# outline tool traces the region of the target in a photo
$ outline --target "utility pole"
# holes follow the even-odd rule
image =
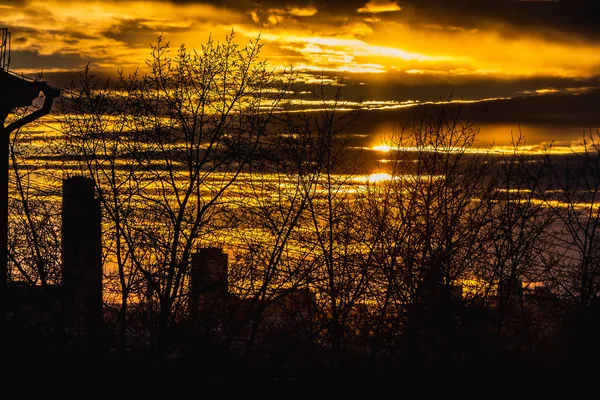
[[[9,156],[10,134],[14,131],[49,113],[54,99],[60,96],[60,90],[40,81],[30,80],[9,71],[10,61],[10,33],[7,28],[1,28],[0,33],[0,132],[3,142],[0,148],[0,158],[5,164],[4,182],[0,196],[1,200],[0,243],[0,306],[2,333],[5,329],[6,313],[6,303],[8,268],[8,197],[10,160]],[[40,96],[41,92],[44,96],[43,106],[39,109],[5,126],[6,119],[15,108],[31,106],[33,101]]]

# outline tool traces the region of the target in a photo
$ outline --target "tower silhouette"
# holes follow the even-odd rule
[[[76,176],[63,180],[62,227],[62,251],[63,277],[62,282],[65,289],[73,325],[80,330],[86,348],[95,347],[102,328],[102,277],[101,215],[100,202],[95,197],[94,183],[92,179],[80,176]]]
[[[205,320],[216,311],[222,308],[224,301],[228,294],[228,255],[219,248],[210,247],[208,248],[202,248],[197,252],[192,255],[190,289],[189,291],[190,313],[192,320],[197,321],[199,317]]]

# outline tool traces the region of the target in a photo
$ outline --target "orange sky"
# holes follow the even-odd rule
[[[262,6],[255,2],[247,7],[231,7],[203,2],[33,0],[0,6],[0,21],[15,32],[13,51],[31,51],[42,57],[27,69],[36,70],[44,66],[47,72],[77,68],[77,63],[67,61],[70,57],[93,60],[99,68],[138,67],[148,54],[148,46],[162,31],[173,44],[185,43],[190,47],[199,47],[211,33],[218,39],[235,27],[241,42],[260,35],[268,44],[264,53],[274,65],[321,70],[379,73],[401,71],[410,74],[490,76],[507,79],[518,77],[544,76],[585,78],[596,75],[600,72],[600,41],[588,41],[572,33],[550,37],[539,32],[510,27],[498,20],[479,27],[444,25],[414,18],[419,9],[408,11],[394,1],[377,1],[359,2],[355,11],[338,15],[319,10],[318,5],[309,3],[273,6],[267,3]],[[44,56],[66,59],[61,63],[50,61],[47,66],[43,65]]]

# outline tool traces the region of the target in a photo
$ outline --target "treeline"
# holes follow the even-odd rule
[[[386,179],[372,182],[357,173],[362,167],[350,156],[346,128],[358,114],[343,104],[340,90],[329,94],[323,85],[314,88],[318,111],[300,112],[290,102],[295,77],[293,73],[277,74],[258,58],[261,43],[239,46],[231,35],[223,44],[210,41],[197,52],[182,47],[174,53],[160,41],[152,50],[148,74],[121,75],[117,82],[99,82],[86,70],[63,98],[58,135],[37,147],[34,132],[18,131],[11,140],[10,280],[23,281],[40,288],[60,283],[60,203],[47,200],[60,194],[59,178],[75,174],[93,178],[103,211],[105,343],[114,359],[150,373],[177,371],[177,376],[209,382],[231,379],[327,380],[331,377],[389,381],[503,375],[526,379],[569,372],[592,375],[599,352],[600,292],[599,213],[597,193],[600,189],[599,132],[588,131],[583,151],[566,156],[532,155],[523,151],[522,137],[514,137],[512,153],[475,152],[476,126],[461,119],[459,106],[451,104],[417,111],[411,121],[393,134]],[[192,256],[202,247],[219,246],[229,251],[228,295],[191,318],[189,295]]]

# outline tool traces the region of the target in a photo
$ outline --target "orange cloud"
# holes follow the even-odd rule
[[[398,2],[393,1],[369,0],[365,5],[357,10],[358,13],[378,13],[387,12],[400,11],[403,9],[396,3]]]
[[[260,34],[266,44],[262,52],[276,68],[293,66],[309,71],[348,71],[383,74],[401,72],[413,76],[486,76],[505,79],[541,76],[584,78],[600,74],[600,43],[574,40],[570,37],[550,38],[518,30],[508,36],[500,33],[498,26],[491,25],[477,29],[458,29],[455,25],[407,23],[402,17],[404,13],[393,13],[379,19],[373,13],[402,10],[396,2],[371,0],[357,10],[360,14],[334,15],[310,6],[282,6],[271,9],[228,8],[211,4],[131,1],[116,2],[111,1],[33,0],[0,8],[0,21],[15,31],[13,50],[34,52],[42,56],[74,56],[91,60],[94,67],[110,69],[143,67],[151,44],[161,34],[175,46],[184,43],[190,48],[199,48],[210,35],[217,41],[234,27],[241,43]],[[30,66],[50,72],[47,66],[41,64]],[[82,65],[73,65],[72,70],[79,70]]]

